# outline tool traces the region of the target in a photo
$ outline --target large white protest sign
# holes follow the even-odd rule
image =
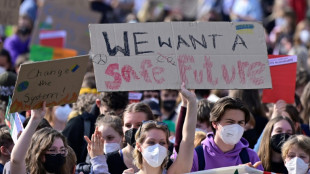
[[[187,87],[193,89],[241,89],[264,88],[271,88],[271,82],[270,73],[267,56],[267,52],[263,27],[259,23],[247,22],[236,23],[220,22],[173,22],[171,23],[148,23],[126,24],[92,24],[89,26],[91,37],[91,54],[93,61],[95,72],[97,87],[99,91],[119,91],[142,90],[165,89],[179,89],[182,82],[185,82]]]

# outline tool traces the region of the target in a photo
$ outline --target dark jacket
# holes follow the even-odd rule
[[[96,120],[100,112],[99,113],[99,109],[95,104],[92,108],[90,113],[86,112],[84,112],[80,115],[77,116],[73,118],[67,123],[65,128],[62,133],[66,137],[68,141],[68,145],[73,149],[77,157],[77,163],[85,162],[85,161],[87,154],[87,144],[85,140],[84,139],[84,121],[89,119],[90,123],[90,135],[86,135],[90,137],[93,133],[94,133]]]

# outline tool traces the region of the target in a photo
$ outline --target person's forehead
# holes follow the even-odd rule
[[[238,109],[227,109],[224,113],[221,120],[228,120],[226,119],[235,120],[243,120],[245,119],[245,115],[244,112]]]
[[[64,144],[61,138],[57,137],[58,138],[55,138],[53,143],[51,147],[54,147],[59,148],[64,146]]]
[[[117,133],[111,126],[107,125],[101,125],[98,130],[104,135],[113,134]]]
[[[286,120],[280,120],[282,121],[278,121],[278,122],[274,124],[274,129],[282,128],[283,129],[292,129],[292,128],[288,121]]]
[[[142,121],[147,119],[146,116],[146,114],[142,112],[137,112],[131,113],[133,112],[127,112],[129,113],[125,113],[124,116],[124,122],[127,123],[129,122],[133,124],[138,122],[142,122]]]
[[[157,129],[153,128],[155,129],[151,129],[144,133],[146,133],[146,138],[149,139],[165,139],[166,137],[166,135],[164,131],[160,129]]]

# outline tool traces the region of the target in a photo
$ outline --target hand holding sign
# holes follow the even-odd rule
[[[16,84],[13,96],[12,103],[10,110],[11,114],[13,112],[23,111],[33,109],[41,108],[43,101],[46,101],[46,105],[47,107],[75,102],[77,99],[84,75],[86,71],[87,64],[89,59],[88,56],[81,56],[77,57],[50,61],[38,62],[29,64],[25,64],[21,65],[20,72]]]
[[[31,110],[31,114],[32,120],[39,122],[42,122],[40,121],[44,118],[46,111],[46,102],[44,101],[42,105],[42,108],[36,109]]]

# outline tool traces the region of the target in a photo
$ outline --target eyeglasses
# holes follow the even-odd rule
[[[148,123],[153,123],[157,125],[161,125],[165,127],[166,129],[167,132],[168,130],[168,134],[169,136],[169,132],[168,125],[166,123],[158,121],[152,120],[148,120],[146,121],[142,121],[142,123],[137,132],[139,137],[140,137],[141,130],[143,126],[144,125]]]
[[[68,153],[68,149],[67,148],[63,148],[59,150],[55,149],[57,148],[51,148],[53,149],[48,149],[46,154],[52,155],[53,156],[57,156],[55,155],[60,154],[64,157],[66,157]]]

